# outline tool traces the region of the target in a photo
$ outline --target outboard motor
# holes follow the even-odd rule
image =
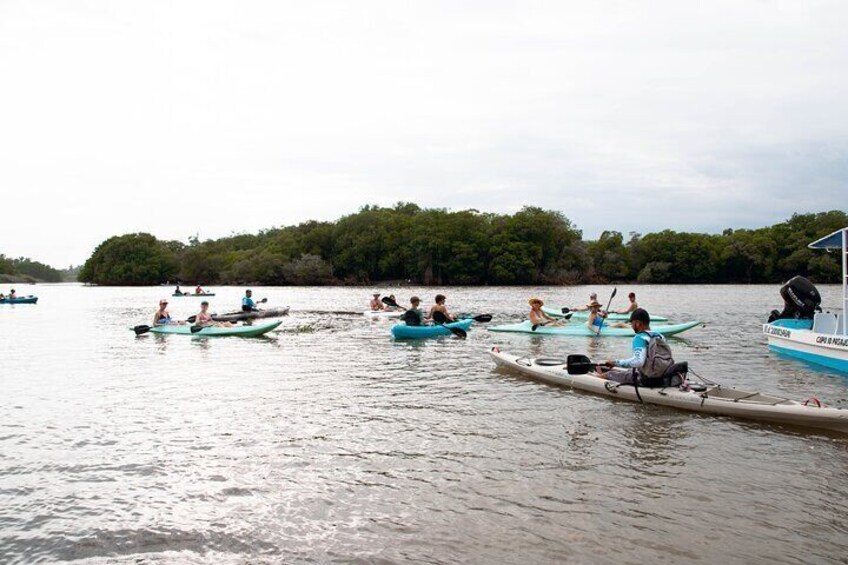
[[[784,301],[784,308],[782,312],[772,311],[768,321],[771,322],[777,319],[813,319],[815,312],[820,311],[821,297],[816,287],[807,279],[801,276],[795,276],[784,284],[780,290],[780,294]]]

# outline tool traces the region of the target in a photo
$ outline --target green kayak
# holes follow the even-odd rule
[[[502,332],[529,333],[541,335],[584,336],[596,336],[585,324],[574,324],[556,327],[544,326],[537,326],[536,330],[532,331],[532,325],[528,320],[520,323],[490,327],[489,331]],[[684,323],[669,325],[657,325],[651,327],[651,331],[668,336],[677,334],[700,325],[701,321],[692,321]],[[604,327],[598,337],[631,337],[635,335],[632,329],[624,328]]]
[[[152,327],[149,331],[158,334],[171,334],[190,335],[204,337],[215,337],[230,336],[253,337],[262,335],[278,327],[283,322],[279,321],[269,322],[269,323],[254,325],[243,325],[228,327],[224,327],[212,326],[206,327],[195,333],[191,333],[191,326],[172,324]]]
[[[557,318],[561,318],[565,316],[562,312],[562,308],[556,307],[542,307],[542,311],[551,316]],[[606,319],[609,321],[629,321],[630,314],[624,314],[610,313]],[[572,311],[571,320],[587,320],[589,316],[589,311]],[[664,316],[656,315],[651,315],[651,322],[667,322],[668,318]]]

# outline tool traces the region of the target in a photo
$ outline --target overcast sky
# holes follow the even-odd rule
[[[714,232],[727,227],[758,227],[780,221],[795,212],[848,208],[848,2],[697,1],[387,2],[41,1],[0,1],[0,254],[31,257],[57,266],[81,263],[105,237],[139,230],[180,241],[197,232],[202,239],[317,219],[333,220],[366,204],[389,205],[402,199],[426,206],[513,212],[529,204],[563,211],[590,239],[605,229],[646,232],[665,228]]]

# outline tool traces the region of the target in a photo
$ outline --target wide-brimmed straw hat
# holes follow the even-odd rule
[[[541,299],[537,297],[532,297],[528,302],[531,306],[535,303],[537,302],[542,306],[544,305],[544,301]]]
[[[602,306],[602,304],[600,302],[596,301],[590,301],[587,305],[587,307],[591,309],[595,307],[601,308]]]

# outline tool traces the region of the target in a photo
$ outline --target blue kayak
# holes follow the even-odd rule
[[[433,325],[411,326],[403,324],[394,325],[391,330],[392,334],[395,339],[416,339],[436,337],[448,335],[452,335],[448,327],[459,328],[468,331],[474,320],[467,319],[443,325]]]
[[[13,298],[6,298],[0,299],[0,304],[36,304],[38,299],[39,298],[35,296],[29,295],[30,296],[25,296]]]

